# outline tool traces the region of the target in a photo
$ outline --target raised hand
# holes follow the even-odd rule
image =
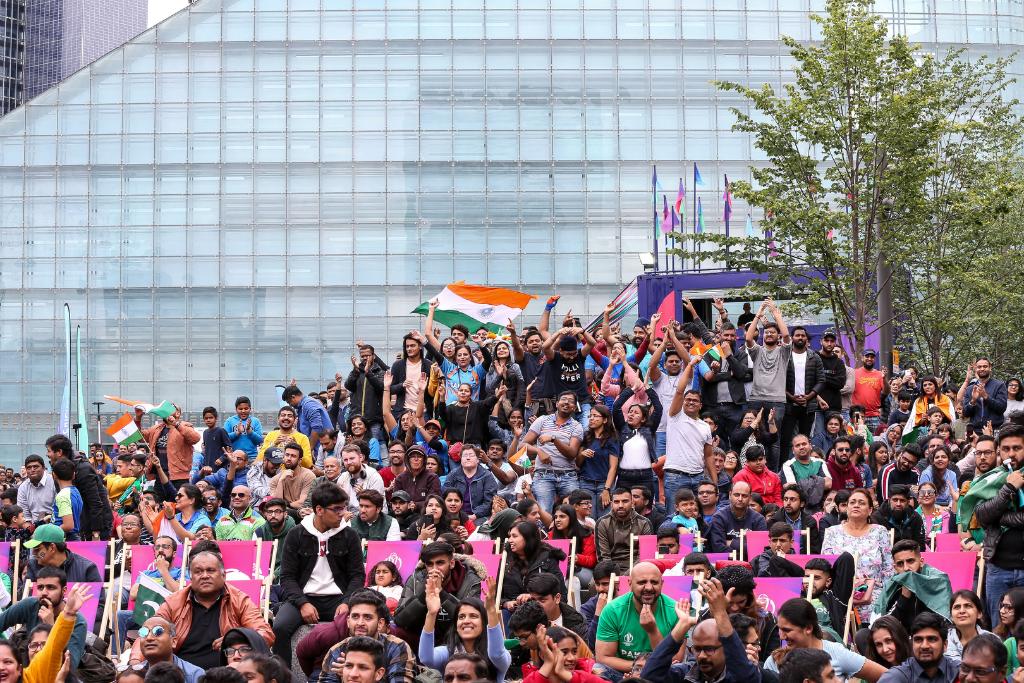
[[[647,632],[657,629],[657,625],[651,606],[648,604],[644,604],[641,608],[639,616],[639,625]]]
[[[441,606],[440,594],[441,588],[441,579],[439,574],[435,572],[429,572],[425,588],[425,600],[428,613],[435,615],[439,613]]]
[[[93,598],[88,585],[78,584],[71,590],[67,592],[65,599],[64,614],[69,617],[74,618],[80,610],[85,602]]]
[[[384,387],[390,387],[393,380],[393,376],[390,370],[385,371],[383,381]],[[408,378],[406,381],[409,382]]]

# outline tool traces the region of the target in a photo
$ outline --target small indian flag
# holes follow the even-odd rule
[[[142,434],[130,413],[125,413],[110,427],[106,429],[106,433],[112,437],[119,445],[124,445],[136,442],[143,438]]]
[[[438,304],[434,320],[449,327],[462,323],[473,333],[482,326],[493,332],[503,332],[509,320],[518,317],[535,296],[513,290],[469,284],[461,281],[449,285],[437,295]],[[429,302],[424,302],[412,312],[422,315],[427,315],[429,311]]]

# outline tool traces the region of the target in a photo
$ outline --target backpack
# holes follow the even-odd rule
[[[441,674],[438,670],[416,664],[414,679],[415,683],[442,683],[443,679]]]
[[[75,673],[82,683],[109,683],[116,677],[117,673],[114,663],[106,655],[107,646],[104,640],[97,637],[91,645],[87,644]]]

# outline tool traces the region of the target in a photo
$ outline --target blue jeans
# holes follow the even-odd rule
[[[583,425],[584,429],[589,429],[589,417],[592,409],[592,405],[588,403],[579,405],[579,412],[573,417]]]
[[[579,479],[579,486],[580,489],[590,493],[593,505],[592,514],[593,519],[596,520],[605,515],[609,511],[606,507],[602,505],[600,495],[603,490],[605,485],[605,481],[599,481],[592,479]]]
[[[133,618],[134,610],[117,610],[117,619],[118,637],[112,644],[112,650],[115,655],[119,655],[122,652],[125,642],[127,630],[137,630],[140,626],[134,622]]]
[[[999,606],[1003,597],[1011,588],[1024,586],[1024,570],[1020,569],[1012,570],[1003,569],[989,562],[985,568],[986,572],[985,581],[985,593],[990,623],[999,623]]]
[[[535,498],[543,511],[551,512],[555,501],[580,488],[577,471],[563,471],[539,470],[534,473],[532,484],[532,489]]]
[[[655,435],[655,441],[658,458],[667,454],[667,432],[659,431]]]
[[[699,485],[705,478],[703,473],[692,475],[676,472],[664,471],[664,485],[666,501],[666,510],[675,511],[675,495],[678,490],[684,488],[688,488],[693,491],[695,496]]]
[[[616,488],[622,487],[629,488],[636,486],[644,486],[651,492],[653,501],[657,502],[658,482],[657,478],[652,469],[632,470],[627,470],[619,469],[617,473]]]

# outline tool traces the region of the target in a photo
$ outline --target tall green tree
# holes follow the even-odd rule
[[[750,133],[768,163],[752,168],[753,183],[734,182],[733,195],[762,210],[764,236],[727,237],[714,234],[697,235],[703,258],[761,274],[744,289],[747,296],[799,297],[804,306],[815,311],[828,310],[860,354],[866,336],[878,327],[877,305],[879,260],[895,265],[895,277],[908,282],[896,300],[898,315],[943,287],[941,277],[931,291],[923,286],[936,274],[928,262],[937,227],[948,228],[951,242],[961,240],[968,225],[986,224],[996,205],[1016,191],[1011,173],[994,173],[999,163],[1019,150],[1012,105],[1002,97],[1008,83],[1004,61],[967,62],[958,51],[939,57],[918,50],[902,36],[889,36],[887,22],[873,11],[870,0],[828,0],[825,15],[813,17],[821,26],[822,41],[811,46],[784,39],[795,61],[794,81],[779,92],[767,84],[758,89],[731,82],[718,83],[719,88],[743,95],[749,107],[735,109],[736,130]],[[946,337],[921,319],[914,341]],[[921,309],[930,319],[940,313]],[[966,213],[978,220],[959,220]]]

